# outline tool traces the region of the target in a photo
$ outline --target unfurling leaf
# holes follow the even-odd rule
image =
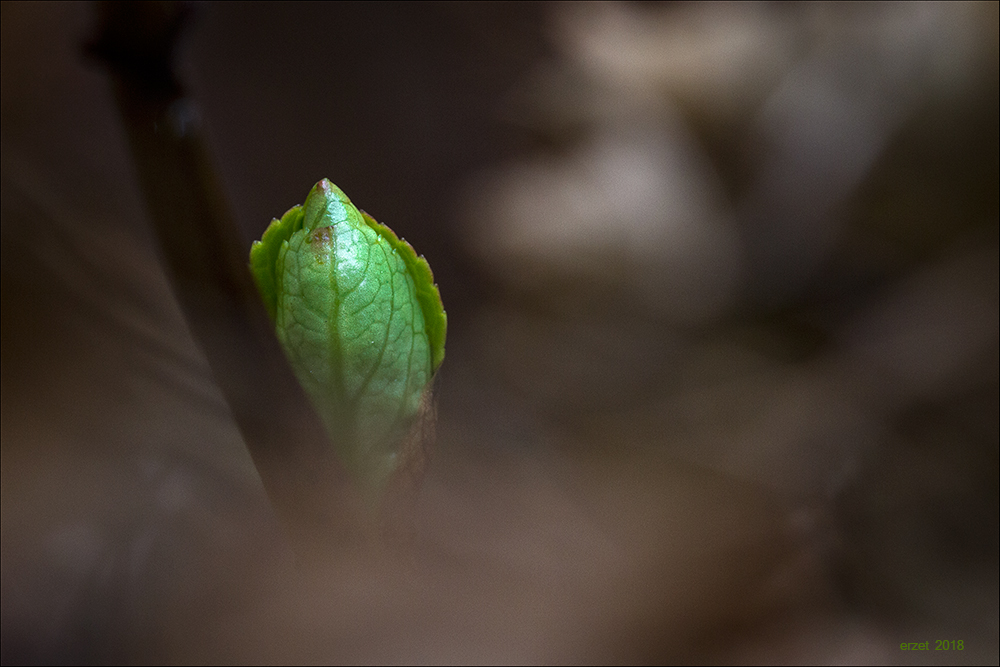
[[[444,357],[446,315],[428,263],[388,228],[357,209],[337,186],[325,179],[314,185],[303,206],[296,206],[270,224],[260,241],[253,243],[250,256],[251,269],[279,339],[296,374],[325,425],[337,455],[365,489],[377,497],[397,472],[413,466],[413,445],[410,440],[429,404],[430,383]]]

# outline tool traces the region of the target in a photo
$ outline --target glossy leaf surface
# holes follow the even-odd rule
[[[443,359],[447,318],[428,263],[388,228],[357,209],[339,188],[324,178],[311,190],[304,205],[291,208],[280,220],[275,219],[251,250],[251,269],[279,339],[299,379],[321,417],[340,458],[367,488],[382,489],[395,471],[405,464],[405,439],[421,410],[422,398]]]

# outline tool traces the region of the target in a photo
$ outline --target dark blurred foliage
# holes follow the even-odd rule
[[[325,176],[428,256],[449,313],[448,353],[439,378],[439,439],[418,509],[418,535],[413,560],[376,562],[348,551],[326,564],[296,568],[227,408],[169,292],[106,73],[82,54],[95,22],[87,4],[2,3],[2,566],[3,662],[219,661],[498,661],[996,662],[998,574],[998,12],[996,4],[603,5],[223,3],[197,6],[179,51],[182,76],[200,108],[208,140],[246,244]],[[964,652],[902,654],[899,642],[963,640]]]

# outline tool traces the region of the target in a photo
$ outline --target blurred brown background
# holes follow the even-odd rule
[[[108,79],[80,50],[95,28],[88,3],[4,3],[2,7],[2,610],[4,663],[147,661],[476,661],[996,662],[998,658],[998,9],[994,4],[803,5],[629,4],[211,4],[197,7],[181,51],[182,73],[198,105],[218,169],[247,244],[325,176],[429,258],[449,314],[447,357],[438,381],[440,435],[418,508],[417,556],[405,565],[351,558],[305,570],[294,566],[231,417],[175,302],[159,260]],[[963,640],[963,652],[901,653],[899,642]]]

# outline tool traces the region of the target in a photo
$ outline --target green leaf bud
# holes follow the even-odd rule
[[[250,267],[266,308],[275,325],[277,336],[298,378],[323,421],[338,456],[367,491],[379,495],[395,473],[409,465],[412,448],[406,441],[429,401],[424,397],[443,357],[447,318],[428,262],[394,232],[354,206],[346,194],[326,178],[315,185],[302,206],[296,206],[272,222],[250,251]]]

